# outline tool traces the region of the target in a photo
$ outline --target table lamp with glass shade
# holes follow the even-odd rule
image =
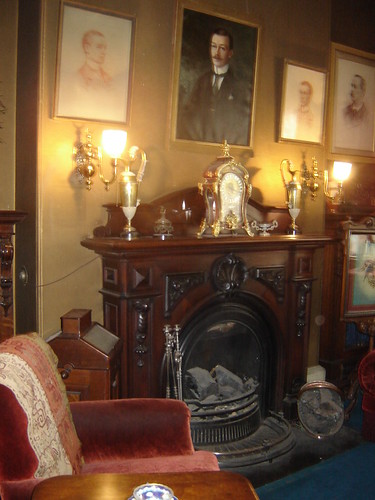
[[[287,198],[286,202],[288,209],[292,222],[288,229],[288,234],[295,235],[301,232],[299,228],[296,223],[296,219],[300,212],[301,207],[302,189],[301,184],[297,178],[297,174],[298,170],[290,160],[284,158],[280,165],[280,170],[284,186],[286,190]],[[291,176],[292,178],[288,183],[285,179],[285,168]]]
[[[333,165],[332,174],[333,178],[337,181],[337,186],[335,186],[336,194],[331,194],[330,191],[328,170],[324,170],[324,192],[325,196],[331,200],[335,204],[343,204],[345,201],[343,188],[343,184],[349,177],[351,172],[352,164],[348,162],[334,161]]]
[[[120,130],[104,130],[102,136],[102,144],[103,148],[112,159],[112,164],[115,169],[119,161],[125,163],[125,169],[119,176],[118,180],[121,204],[122,209],[127,221],[121,236],[126,238],[131,239],[137,235],[137,230],[130,224],[133,219],[140,201],[138,198],[138,193],[139,185],[142,181],[147,160],[145,152],[136,146],[132,146],[128,151],[126,160],[121,157],[125,149],[127,137],[127,132]],[[141,163],[137,174],[135,174],[129,169],[135,161],[139,154],[141,157]]]

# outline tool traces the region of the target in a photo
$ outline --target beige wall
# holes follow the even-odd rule
[[[17,40],[16,36],[17,16],[18,9],[17,4],[14,0],[0,0],[0,99],[6,108],[5,115],[0,114],[0,160],[0,209],[7,210],[13,210],[15,206],[15,110],[16,86],[16,58]]]
[[[60,316],[72,308],[92,308],[94,320],[102,321],[101,296],[98,292],[101,285],[100,261],[89,251],[80,246],[81,239],[91,234],[94,227],[106,221],[106,214],[102,204],[115,201],[114,189],[107,193],[96,177],[90,193],[72,177],[72,147],[78,127],[86,128],[84,123],[52,118],[59,8],[59,0],[44,0],[40,92],[38,183],[39,227],[39,330],[45,338],[59,330]],[[239,149],[235,154],[250,170],[257,200],[274,205],[284,205],[284,192],[279,171],[280,160],[288,157],[297,164],[301,163],[303,152],[309,158],[316,155],[320,168],[325,167],[325,148],[277,142],[277,127],[281,93],[283,60],[286,58],[320,68],[327,68],[329,59],[330,3],[325,0],[264,0],[260,2],[256,0],[207,0],[188,4],[258,24],[260,28],[253,156]],[[168,129],[172,76],[175,14],[175,0],[85,0],[88,5],[101,6],[136,17],[134,80],[131,107],[131,123],[128,131],[129,143],[136,144],[145,149],[149,160],[141,190],[141,199],[145,202],[177,189],[195,185],[201,180],[202,172],[218,153],[210,149],[174,149],[169,146]],[[323,230],[323,198],[321,192],[315,202],[307,198],[304,213],[299,219],[305,232]],[[311,365],[317,360],[318,331],[313,331],[310,351]],[[95,141],[99,140],[104,125],[98,123],[89,123]],[[319,289],[315,302],[315,314],[319,314]],[[11,179],[8,186],[13,189]]]

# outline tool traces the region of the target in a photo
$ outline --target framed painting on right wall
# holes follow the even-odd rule
[[[375,314],[375,218],[369,217],[364,224],[351,224],[351,221],[347,222],[347,227],[346,234],[342,298],[342,318],[347,321],[364,316],[373,317]]]
[[[373,158],[375,153],[375,55],[337,44],[332,44],[331,61],[331,77],[330,94],[331,98],[330,133],[330,147],[331,153],[353,156],[359,156]]]

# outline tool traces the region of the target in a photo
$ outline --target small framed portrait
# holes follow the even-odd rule
[[[375,316],[375,219],[369,218],[372,223],[369,230],[366,224],[357,227],[351,226],[346,233],[346,253],[344,267],[343,294],[343,303],[342,314],[344,319],[352,319],[356,317],[369,316]]]
[[[279,136],[279,141],[295,141],[322,145],[324,141],[325,109],[326,95],[326,84],[327,76],[326,71],[309,67],[287,60],[284,61],[283,84],[281,106]]]
[[[331,112],[331,129],[330,133],[331,153],[369,157],[375,157],[374,141],[375,97],[375,54],[368,53],[337,44],[332,44],[331,51],[331,70],[330,99],[333,104]]]
[[[203,145],[213,145],[222,144],[225,139],[230,146],[252,147],[258,45],[259,28],[249,22],[213,12],[196,10],[196,2],[179,1],[177,5],[176,36],[172,85],[172,99],[170,129],[170,138],[173,145],[181,145],[190,148],[196,144]]]
[[[65,1],[61,2],[55,86],[54,117],[126,124],[129,122],[134,37],[134,19],[125,16],[72,3]]]

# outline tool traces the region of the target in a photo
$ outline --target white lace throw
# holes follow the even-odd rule
[[[33,371],[25,361],[16,355],[8,353],[0,353],[0,383],[10,389],[23,409],[27,417],[28,425],[28,434],[29,442],[38,460],[38,467],[34,474],[34,478],[46,478],[58,475],[68,475],[72,474],[72,467],[62,444],[56,424],[54,419],[45,393],[38,379]]]

